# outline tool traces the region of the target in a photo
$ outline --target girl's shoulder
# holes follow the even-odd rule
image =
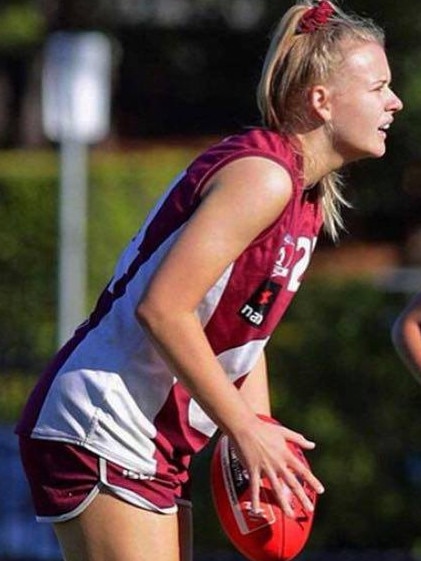
[[[236,160],[253,156],[272,160],[287,170],[295,184],[301,176],[302,162],[301,154],[290,138],[277,132],[262,128],[252,127],[234,135],[228,136],[211,146],[194,160],[187,169],[187,173],[200,179],[201,184],[223,167]]]

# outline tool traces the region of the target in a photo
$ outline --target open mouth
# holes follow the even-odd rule
[[[380,127],[379,128],[378,130],[384,134],[388,133],[387,132],[390,128],[390,123],[388,123]]]

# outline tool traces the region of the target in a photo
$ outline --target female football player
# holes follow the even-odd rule
[[[189,561],[191,557],[191,513],[188,488],[190,458],[203,448],[218,428],[230,437],[249,476],[254,514],[260,513],[259,486],[262,475],[270,480],[277,500],[287,516],[293,516],[287,487],[307,509],[313,508],[303,484],[321,494],[322,484],[287,447],[287,440],[309,450],[315,444],[297,431],[262,421],[255,413],[270,414],[269,396],[264,348],[299,287],[322,227],[336,240],[342,227],[341,208],[345,202],[338,173],[344,165],[365,158],[380,158],[385,154],[388,130],[402,104],[391,88],[391,77],[382,30],[367,19],[343,13],[333,2],[300,0],[282,17],[268,50],[257,95],[262,125],[246,129],[217,143],[195,159],[172,183],[118,261],[113,275],[88,319],[53,359],[31,395],[18,425],[22,458],[30,484],[38,521],[52,522],[66,561]]]

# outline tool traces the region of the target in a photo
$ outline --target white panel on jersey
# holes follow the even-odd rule
[[[250,341],[240,348],[231,349],[221,354],[217,357],[224,370],[233,382],[252,370],[256,363],[268,340],[268,338],[262,340]],[[217,428],[215,424],[194,400],[190,400],[189,405],[189,425],[208,437],[212,437]]]
[[[87,370],[80,370],[63,373],[56,377],[51,387],[40,414],[33,436],[43,438],[52,438],[84,445],[108,459],[150,475],[155,473],[156,463],[153,459],[154,445],[151,440],[156,434],[155,428],[143,414],[130,395],[121,378],[116,373]],[[106,452],[111,449],[112,457]],[[124,415],[115,414],[124,411]]]
[[[202,325],[205,326],[217,307],[227,285],[233,268],[233,264],[230,264],[217,281],[202,300],[197,309],[197,312],[200,318]]]
[[[200,406],[192,398],[189,403],[189,409],[188,413],[189,421],[189,425],[201,433],[205,435],[210,438],[216,431],[217,427],[214,422],[210,419]]]
[[[241,347],[230,349],[222,353],[217,357],[220,363],[229,377],[234,381],[235,381],[242,376],[250,372],[257,362],[269,338],[265,338],[265,339],[250,341]]]

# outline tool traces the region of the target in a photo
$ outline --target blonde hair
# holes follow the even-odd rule
[[[345,40],[360,42],[376,42],[384,46],[385,39],[383,30],[370,19],[344,13],[333,2],[329,2],[332,12],[327,21],[319,25],[312,31],[300,32],[300,21],[303,16],[314,4],[309,0],[300,0],[285,13],[274,33],[267,53],[257,91],[257,101],[264,126],[282,133],[293,134],[308,120],[307,92],[309,87],[326,82],[339,66],[343,56],[342,46]],[[335,241],[340,230],[344,228],[341,212],[341,206],[350,206],[342,194],[342,181],[340,175],[334,171],[322,178],[318,186],[322,204],[325,229]]]

